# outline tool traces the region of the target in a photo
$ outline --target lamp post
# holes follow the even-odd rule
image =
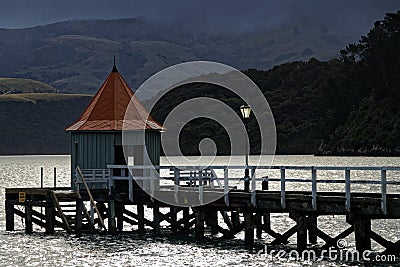
[[[249,151],[249,147],[248,143],[250,143],[246,141],[246,152],[245,161],[246,165],[244,179],[244,190],[248,192],[250,188],[250,179],[248,165]],[[240,107],[240,110],[243,118],[244,124],[245,122],[245,127],[247,135],[248,137],[248,123],[250,115],[252,110],[251,106],[245,104]]]

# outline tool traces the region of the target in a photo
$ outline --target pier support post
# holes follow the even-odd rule
[[[116,205],[116,209],[117,225],[117,229],[119,232],[123,231],[123,220],[125,207],[123,203],[121,202],[117,202]]]
[[[234,228],[238,228],[240,224],[240,222],[239,213],[236,211],[232,211],[231,214],[231,220]]]
[[[171,231],[175,233],[177,230],[177,211],[178,211],[177,207],[170,207],[170,221]]]
[[[205,214],[204,209],[200,208],[199,207],[196,211],[196,215],[195,230],[195,238],[196,240],[200,240],[204,239],[204,226]]]
[[[270,213],[266,213],[262,215],[263,219],[263,224],[265,229],[271,230],[271,220]]]
[[[32,206],[30,202],[26,202],[25,205],[25,230],[26,234],[32,234],[33,230],[32,213]]]
[[[97,208],[98,209],[100,214],[101,214],[102,218],[108,218],[108,210],[105,204],[103,203],[105,202],[98,202],[95,204]],[[100,220],[98,220],[98,225],[101,229],[102,226]]]
[[[256,237],[259,239],[263,238],[262,237],[263,226],[262,223],[262,217],[260,213],[257,213],[255,216],[256,232]]]
[[[110,234],[115,235],[117,231],[116,227],[115,214],[115,204],[114,200],[110,199],[108,202],[108,226]]]
[[[186,207],[184,208],[183,209],[183,228],[185,232],[189,230],[190,226],[189,225],[189,209],[190,208]]]
[[[218,232],[218,210],[214,208],[212,208],[207,211],[206,219],[207,227],[208,225],[211,229],[211,233],[212,235],[216,235]]]
[[[160,216],[159,205],[156,203],[154,203],[153,210],[153,232],[155,236],[158,236],[160,233]]]
[[[76,211],[75,224],[75,228],[76,234],[77,236],[81,236],[82,230],[83,206],[83,202],[82,198],[77,198],[76,201]]]
[[[145,229],[144,216],[144,208],[143,204],[139,204],[137,205],[138,221],[138,231],[141,233],[143,233]]]
[[[309,243],[312,244],[316,244],[317,242],[317,227],[318,223],[317,216],[315,215],[309,215],[308,218],[308,233]]]
[[[15,224],[14,217],[14,203],[10,200],[6,199],[5,203],[6,215],[6,231],[14,231],[14,222]]]
[[[354,227],[356,246],[356,250],[361,253],[365,251],[366,250],[371,250],[371,219],[359,216],[355,216],[354,219]]]
[[[53,233],[54,235],[55,223],[55,209],[53,200],[51,196],[49,195],[47,196],[46,197],[45,215],[46,217],[46,230],[45,228],[46,234],[52,235]]]
[[[291,217],[296,221],[297,241],[297,248],[298,252],[300,252],[304,251],[307,247],[307,219],[305,214],[297,214]]]
[[[251,250],[253,249],[254,245],[254,215],[250,212],[244,212],[244,216],[245,232],[245,248]]]
[[[263,223],[263,227],[266,229],[271,230],[271,224],[270,213],[263,213],[262,216]],[[269,186],[268,177],[262,181],[262,189],[263,191],[267,191],[269,190]]]

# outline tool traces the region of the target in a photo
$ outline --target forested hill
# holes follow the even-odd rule
[[[374,28],[357,44],[349,45],[345,50],[341,51],[342,68],[346,68],[350,70],[351,85],[357,90],[353,93],[364,92],[362,100],[350,114],[348,119],[339,127],[334,132],[321,148],[324,153],[345,154],[400,154],[400,107],[399,103],[400,97],[400,11],[394,14],[387,14],[383,21],[376,22]]]
[[[296,62],[280,65],[268,71],[249,70],[245,72],[262,90],[271,107],[276,121],[277,133],[277,154],[287,154],[364,155],[400,155],[400,109],[399,105],[400,85],[400,12],[388,14],[382,21],[376,22],[374,28],[356,44],[351,44],[341,51],[341,57],[324,63],[312,58],[307,62]],[[190,97],[203,96],[213,97],[225,102],[237,111],[242,102],[226,90],[207,84],[193,84],[178,88],[166,95],[155,109],[153,116],[161,122],[172,108]],[[180,141],[185,154],[197,154],[199,141],[207,137],[215,140],[219,154],[227,154],[230,150],[227,134],[218,124],[206,119],[196,119],[184,127]],[[259,134],[253,117],[250,122],[251,153],[259,153]]]
[[[326,62],[311,59],[306,62],[296,62],[284,64],[265,71],[250,69],[245,72],[261,89],[270,105],[276,121],[277,135],[277,153],[284,154],[400,155],[400,12],[387,15],[382,21],[376,22],[373,29],[357,43],[348,46],[340,52],[340,57]],[[63,129],[77,119],[91,98],[81,95],[41,94],[0,95],[0,154],[40,154],[69,153],[69,137]],[[154,118],[162,122],[173,107],[189,98],[197,96],[213,97],[225,102],[237,111],[242,101],[222,88],[207,84],[192,84],[172,90],[158,104],[153,113]],[[209,120],[199,119],[193,121],[185,126],[180,137],[183,153],[188,154],[198,154],[198,145],[200,140],[207,137],[215,140],[219,154],[227,154],[230,150],[229,138],[223,128]],[[250,119],[251,153],[259,153],[259,134],[255,119]]]

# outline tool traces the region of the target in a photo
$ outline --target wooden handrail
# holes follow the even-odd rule
[[[70,234],[72,233],[69,223],[64,213],[63,212],[58,199],[54,191],[51,191],[51,195],[52,197],[58,212],[65,226],[67,233]]]
[[[101,215],[99,211],[92,195],[84,177],[81,170],[79,166],[77,166],[76,169],[78,173],[81,178],[85,188],[88,194],[90,201],[94,208],[97,214],[102,228],[104,228],[106,231],[107,229]]]

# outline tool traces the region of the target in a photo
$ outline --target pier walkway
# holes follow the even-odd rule
[[[400,167],[314,167],[297,166],[247,167],[250,171],[250,178],[243,180],[240,175],[246,167],[242,166],[182,167],[158,166],[156,170],[143,166],[121,166],[111,165],[106,170],[76,170],[75,186],[71,188],[6,188],[6,230],[13,231],[15,227],[14,215],[22,217],[25,221],[25,233],[33,233],[33,223],[44,229],[46,233],[53,234],[57,228],[78,235],[85,233],[103,232],[114,234],[133,228],[139,232],[151,229],[158,236],[162,227],[174,232],[193,234],[197,241],[209,236],[216,238],[233,238],[244,230],[245,248],[252,249],[256,238],[262,238],[268,235],[273,238],[271,245],[286,244],[291,236],[296,235],[297,241],[297,250],[302,251],[307,249],[309,244],[316,244],[318,239],[323,240],[325,249],[336,245],[338,240],[346,237],[354,232],[357,251],[370,250],[372,239],[386,249],[382,253],[400,253],[400,241],[389,241],[372,230],[370,220],[381,219],[400,219]],[[330,236],[318,227],[318,217],[327,215],[345,215],[348,227],[335,236]],[[284,233],[279,233],[273,230],[270,213],[287,213],[296,223]],[[151,209],[151,217],[149,212],[144,209]],[[23,211],[17,207],[24,207]]]

